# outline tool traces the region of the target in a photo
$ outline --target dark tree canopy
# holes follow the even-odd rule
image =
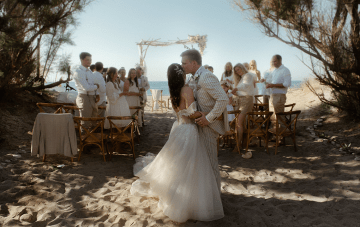
[[[67,81],[61,80],[55,83],[45,86],[37,81],[43,81],[47,74],[51,71],[52,65],[56,60],[58,49],[64,44],[72,44],[70,37],[69,27],[76,25],[75,14],[81,11],[92,0],[4,0],[0,2],[0,93],[2,97],[19,90],[38,90],[58,85]],[[37,50],[40,44],[42,50],[41,65],[42,65],[40,74],[36,73],[38,56]]]
[[[317,93],[308,82],[309,88],[319,97],[322,102],[346,111],[350,114],[360,117],[360,33],[359,0],[331,0],[333,1],[311,0],[233,0],[235,7],[240,9],[247,13],[251,21],[258,25],[267,36],[275,38],[287,44],[297,48],[310,57],[310,63],[306,65],[311,69],[318,81],[324,85],[331,88],[334,99],[329,100],[325,98],[323,93]]]

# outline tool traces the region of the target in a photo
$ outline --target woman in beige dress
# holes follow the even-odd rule
[[[136,78],[136,70],[133,68],[132,67],[129,71],[127,79],[124,84],[124,91],[126,94],[126,99],[128,103],[129,107],[132,106],[141,106],[140,101],[140,97],[142,97],[142,92],[141,94],[138,86],[138,82]],[[138,121],[139,127],[142,127],[142,116],[141,111],[140,109],[138,116]],[[134,114],[137,110],[135,109],[130,109],[131,114]]]
[[[239,109],[241,112],[238,117],[238,140],[241,147],[244,148],[242,141],[242,135],[244,131],[245,119],[247,113],[252,111],[253,106],[254,86],[254,78],[252,74],[248,73],[248,71],[243,64],[239,63],[234,66],[234,89],[232,90],[232,94],[239,97],[239,104],[233,109]],[[235,147],[234,151],[238,152],[237,147]]]

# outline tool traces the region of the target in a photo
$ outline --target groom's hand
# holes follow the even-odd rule
[[[210,124],[208,120],[206,118],[204,113],[203,112],[199,112],[201,113],[201,117],[200,117],[196,119],[195,120],[195,124],[196,122],[199,126],[204,127]]]

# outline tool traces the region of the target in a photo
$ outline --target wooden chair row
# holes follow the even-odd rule
[[[134,159],[136,159],[134,141],[134,139],[136,136],[139,142],[140,132],[138,125],[138,115],[143,108],[139,106],[131,106],[128,108],[137,110],[132,116],[126,117],[113,116],[103,117],[94,117],[90,118],[80,117],[74,117],[75,127],[79,134],[79,154],[78,159],[80,162],[81,154],[83,151],[84,147],[92,144],[99,147],[103,155],[105,162],[106,160],[105,153],[104,140],[106,144],[106,152],[111,159],[113,154],[112,150],[108,149],[108,144],[111,143],[114,147],[118,147],[122,143],[129,144]],[[45,112],[43,107],[56,108],[54,113],[58,114],[65,113],[73,113],[79,109],[75,104],[71,103],[36,103],[39,108],[40,112]],[[119,127],[113,122],[117,120],[128,120],[130,121],[128,125],[124,127]],[[108,135],[104,133],[104,124],[106,119],[108,120],[110,125],[110,129]],[[102,106],[98,109],[105,109],[107,108]]]
[[[104,129],[105,118],[103,117],[90,118],[78,117],[74,117],[74,120],[78,126],[79,138],[80,143],[79,148],[79,152],[78,161],[80,161],[82,152],[83,152],[85,146],[91,145],[95,145],[99,147],[103,155],[104,161],[106,162],[105,150],[104,141],[106,142],[106,152],[109,156],[110,161],[113,154],[113,150],[110,150],[108,146],[110,142],[115,148],[122,143],[129,144],[134,159],[136,158],[135,149],[134,136],[135,138],[135,122],[138,118],[129,117],[109,116],[106,118],[109,122],[110,126],[109,135],[104,134],[103,127]],[[130,121],[128,125],[124,127],[118,127],[115,122],[117,120],[128,120]]]
[[[298,117],[301,111],[293,111],[281,112],[276,114],[276,127],[269,129],[270,119],[274,112],[264,111],[254,111],[247,113],[246,128],[243,134],[244,137],[242,138],[246,140],[246,152],[248,151],[249,145],[254,138],[259,138],[259,146],[261,146],[261,139],[264,139],[267,153],[269,153],[268,145],[269,139],[269,133],[274,134],[276,139],[275,150],[275,155],[277,154],[278,146],[281,138],[291,137],[293,141],[295,151],[297,151],[296,142],[296,125]],[[238,136],[237,135],[238,128],[237,127],[237,119],[240,112],[239,110],[237,111],[229,111],[228,114],[235,114],[235,118],[231,123],[230,121],[231,130],[224,135],[219,137],[218,142],[218,147],[221,140],[223,140],[223,146],[229,142],[234,139],[240,155],[239,143],[237,140]],[[289,106],[293,108],[290,104]],[[263,104],[259,104],[260,106]],[[230,144],[231,147],[231,141]]]

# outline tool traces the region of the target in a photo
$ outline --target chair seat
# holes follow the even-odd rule
[[[248,131],[250,135],[253,136],[257,137],[260,136],[265,136],[265,133],[264,133],[260,130],[250,129],[250,132],[249,129],[244,129],[244,133],[248,133]]]
[[[101,133],[91,133],[93,134],[90,134],[94,136],[90,136],[83,142],[88,143],[96,143],[100,141],[101,141]],[[84,140],[86,136],[87,135],[81,135],[81,140]],[[106,135],[103,135],[104,140],[106,137]],[[94,137],[96,138],[93,138]]]
[[[289,129],[281,126],[279,129],[279,132],[282,132],[281,135],[282,136],[284,137],[289,136],[293,134]],[[271,132],[269,133],[276,134],[276,128],[272,128],[267,131]]]
[[[107,137],[112,140],[116,140],[118,142],[127,142],[131,141],[131,133],[124,133],[120,134],[112,134],[111,136]]]

